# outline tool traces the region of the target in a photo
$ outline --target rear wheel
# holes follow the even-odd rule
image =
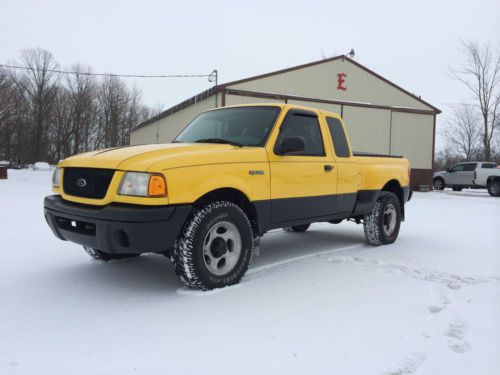
[[[488,191],[491,196],[495,197],[499,197],[500,195],[500,180],[493,180],[488,183]]]
[[[116,260],[130,258],[137,257],[141,254],[112,254],[104,252],[103,251],[86,246],[82,246],[87,254],[94,259],[103,262],[107,262],[112,260]]]
[[[301,225],[288,227],[282,228],[286,231],[289,232],[297,232],[295,233],[303,232],[307,231],[307,230],[310,226],[310,224],[303,224],[305,225]]]
[[[461,187],[453,187],[452,190],[454,191],[458,191],[456,192],[462,191],[463,188]]]
[[[401,217],[401,209],[399,201],[396,195],[391,192],[382,191],[370,214],[364,216],[364,230],[366,239],[369,244],[376,246],[391,244],[397,239],[400,227]]]
[[[443,179],[438,177],[434,179],[433,184],[434,190],[444,190],[445,186],[444,180]]]

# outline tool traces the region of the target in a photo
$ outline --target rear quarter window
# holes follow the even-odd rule
[[[483,169],[492,169],[496,168],[496,164],[492,163],[483,163],[481,167]]]
[[[343,127],[341,123],[337,118],[327,117],[326,119],[333,142],[334,148],[335,153],[337,157],[350,157],[350,151],[345,133]]]

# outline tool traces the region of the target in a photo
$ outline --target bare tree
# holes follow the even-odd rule
[[[100,118],[101,122],[100,131],[102,138],[102,146],[107,147],[114,147],[120,145],[120,134],[123,124],[129,100],[129,96],[127,88],[124,82],[120,78],[112,76],[106,76],[103,81],[100,88],[99,101]]]
[[[52,71],[58,67],[51,53],[42,49],[26,49],[21,52],[21,64],[29,69],[19,73],[12,73],[13,80],[26,101],[27,108],[31,116],[32,133],[30,133],[31,154],[28,158],[32,161],[41,160],[46,160],[48,156],[48,132],[51,121],[51,117],[57,91],[57,75]]]
[[[13,83],[8,74],[3,68],[0,68],[0,124],[4,123],[12,114],[14,107],[14,92]]]
[[[466,56],[466,62],[461,70],[451,70],[452,77],[461,82],[472,92],[475,101],[482,115],[482,141],[483,145],[484,159],[488,161],[492,160],[492,140],[496,131],[499,126],[500,108],[500,53],[495,54],[490,45],[480,45],[479,43],[471,41],[462,41],[463,52]]]
[[[481,149],[481,119],[474,107],[464,104],[465,105],[456,106],[453,110],[451,119],[448,122],[448,127],[442,132],[447,142],[448,147],[456,153],[462,158],[468,161],[478,157]]]
[[[70,129],[69,135],[71,136],[73,145],[72,152],[74,154],[88,149],[88,139],[90,131],[95,115],[96,94],[97,85],[94,78],[88,74],[92,72],[92,68],[79,64],[71,66],[72,71],[76,72],[76,74],[66,76],[66,84],[72,108],[70,118],[68,122]]]
[[[70,70],[76,74],[62,74],[57,72],[57,64],[50,52],[40,49],[31,49],[21,51],[19,60],[10,65],[22,65],[25,69],[20,70],[11,68],[0,69],[0,159],[17,160],[20,163],[39,161],[55,162],[75,153],[105,147],[112,147],[128,144],[132,128],[149,117],[152,111],[141,103],[141,91],[136,87],[129,88],[123,80],[114,76],[109,76],[99,79],[91,75],[92,69],[88,66],[81,64],[72,65]]]

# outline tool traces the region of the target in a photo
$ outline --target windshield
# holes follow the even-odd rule
[[[272,127],[280,111],[280,107],[265,106],[255,107],[244,107],[220,109],[203,113],[194,119],[182,132],[174,142],[193,143],[197,142],[218,143],[227,143],[245,146],[263,146]]]

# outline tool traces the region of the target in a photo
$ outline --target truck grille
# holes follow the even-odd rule
[[[74,196],[97,199],[103,199],[105,196],[115,171],[110,169],[80,168],[65,168],[63,175],[63,189],[66,194]]]

